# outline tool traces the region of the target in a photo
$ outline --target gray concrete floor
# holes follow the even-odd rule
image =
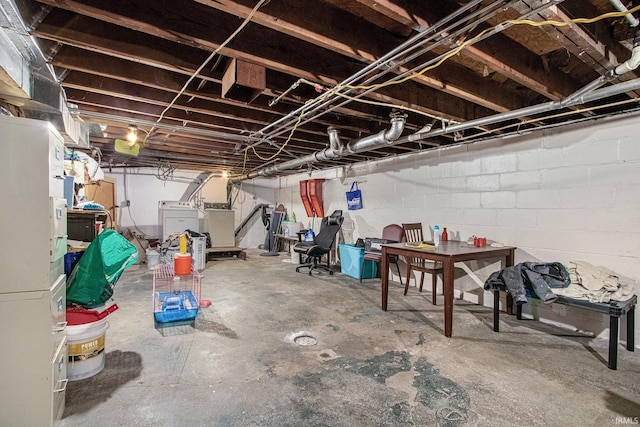
[[[501,333],[493,333],[491,309],[461,301],[455,301],[452,339],[443,336],[443,307],[430,305],[430,292],[411,289],[406,297],[400,283],[391,283],[388,313],[380,309],[380,279],[358,280],[342,275],[296,273],[286,252],[277,257],[262,257],[259,250],[248,250],[246,260],[232,259],[209,261],[204,272],[202,298],[211,300],[213,305],[200,311],[194,326],[155,329],[152,305],[152,273],[143,265],[130,267],[117,282],[114,297],[120,308],[108,317],[110,327],[106,334],[105,369],[94,377],[68,383],[63,426],[101,425],[106,426],[456,426],[600,426],[628,424],[640,417],[640,361],[637,352],[628,352],[620,345],[617,372],[607,368],[607,342],[534,321],[517,321],[513,316],[501,316]],[[305,333],[317,339],[316,345],[297,345],[292,338]]]

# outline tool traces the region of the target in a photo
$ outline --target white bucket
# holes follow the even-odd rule
[[[84,379],[93,376],[103,370],[105,362],[105,335],[109,325],[106,318],[93,322],[84,324],[69,326],[66,327],[68,341],[67,345],[68,355],[68,359],[67,376],[70,381],[74,381]]]
[[[152,270],[156,268],[156,267],[160,265],[160,254],[158,251],[148,248],[146,251],[146,260],[148,269]]]
[[[297,265],[300,264],[300,254],[294,251],[293,246],[292,244],[291,251],[291,262],[293,265]]]

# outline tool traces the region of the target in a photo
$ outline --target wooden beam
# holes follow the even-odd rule
[[[240,35],[226,47],[220,50],[222,54],[235,58],[241,58],[249,62],[282,72],[318,82],[327,86],[333,86],[346,77],[354,74],[362,68],[355,60],[344,58],[347,52],[313,48],[307,41],[292,37],[284,37],[282,32],[254,26],[251,37]],[[229,20],[215,14],[225,13],[211,7],[200,5],[200,10],[193,5],[181,7],[178,12],[185,17],[183,21],[175,18],[169,19],[162,15],[161,5],[168,0],[159,1],[153,10],[143,11],[136,9],[137,13],[145,12],[145,21],[139,19],[132,9],[116,3],[99,3],[104,9],[71,0],[60,1],[54,0],[39,0],[44,3],[59,7],[97,19],[123,26],[170,40],[211,51],[221,47],[215,40],[224,40]],[[415,78],[420,83],[496,111],[506,111],[524,106],[525,102],[518,102],[518,94],[494,99],[499,92],[488,87],[480,95],[464,90],[464,84],[456,83],[457,73],[449,73],[449,80],[443,81],[426,75]],[[215,27],[202,28],[205,20],[218,23]],[[203,16],[197,23],[189,22],[199,15]],[[292,47],[283,55],[282,45]],[[407,71],[400,66],[398,72]],[[486,83],[475,87],[484,88]],[[362,48],[360,53],[368,51]]]
[[[400,44],[401,40],[365,22],[354,22],[356,18],[346,15],[336,9],[328,8],[317,2],[309,4],[295,0],[274,2],[264,7],[265,12],[258,11],[253,18],[259,24],[351,58],[370,64]],[[443,64],[442,74],[448,75],[447,79],[439,78],[435,72],[415,77],[415,81],[425,85],[496,111],[502,112],[523,107],[526,102],[518,99],[518,95],[514,93],[507,97],[497,97],[499,91],[493,82],[485,80],[475,85],[476,92],[467,90],[467,86],[475,77],[463,69],[449,70],[448,64]],[[216,9],[245,18],[250,14],[251,8],[236,0],[196,0],[201,3]],[[376,7],[382,4],[389,5],[384,10],[389,11],[393,19],[402,13],[401,8],[388,2],[376,2]],[[398,66],[394,73],[401,74],[408,71],[407,66]],[[358,31],[351,30],[359,27]]]
[[[517,44],[512,42],[504,36],[498,34],[475,45],[465,47],[452,61],[463,63],[464,58],[486,67],[490,72],[494,72],[514,81],[527,88],[552,100],[558,100],[568,95],[579,88],[578,84],[564,75],[555,72],[551,73],[544,70],[541,65],[534,68],[532,64],[540,64],[538,57]],[[417,32],[423,31],[437,21],[438,17],[430,15],[430,11],[413,2],[398,3],[387,0],[356,0],[361,4],[369,6],[388,17],[410,27]],[[445,49],[439,48],[434,51],[440,54],[445,53]],[[453,44],[448,44],[449,49],[457,47]]]

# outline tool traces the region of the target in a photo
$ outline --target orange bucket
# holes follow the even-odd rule
[[[190,254],[174,254],[174,273],[176,276],[187,275],[191,274],[191,259],[192,259]]]

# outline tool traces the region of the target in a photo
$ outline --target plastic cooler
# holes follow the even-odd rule
[[[339,249],[341,272],[357,279],[364,279],[375,278],[377,275],[377,265],[376,261],[366,260],[363,267],[364,249],[365,248],[357,247],[353,244],[340,244]]]

